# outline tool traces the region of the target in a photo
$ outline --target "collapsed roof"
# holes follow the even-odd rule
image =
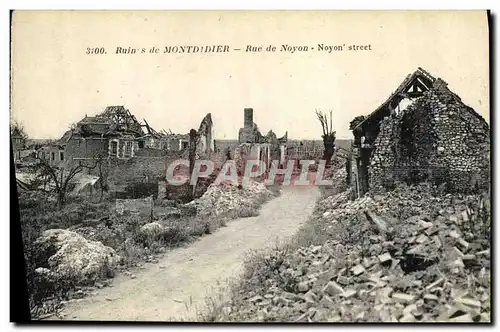
[[[107,106],[103,112],[95,116],[89,117],[87,116],[78,122],[74,131],[76,133],[83,136],[101,135],[102,136],[114,135],[129,134],[137,138],[151,137],[158,138],[162,136],[155,130],[144,120],[144,124],[141,124],[131,112],[123,106]],[[67,133],[60,139],[68,141]]]
[[[354,132],[364,129],[380,121],[386,116],[390,115],[391,111],[396,109],[399,104],[403,99],[408,98],[412,99],[422,96],[424,92],[430,90],[436,80],[432,75],[420,67],[416,71],[408,75],[393,93],[389,97],[385,102],[380,105],[377,109],[370,114],[362,121],[353,128]]]

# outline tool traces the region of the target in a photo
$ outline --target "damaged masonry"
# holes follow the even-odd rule
[[[361,196],[369,190],[374,191],[394,186],[395,182],[417,183],[427,181],[440,185],[451,191],[469,191],[487,188],[489,184],[489,174],[490,136],[489,127],[485,120],[471,108],[463,104],[460,98],[449,89],[446,82],[439,78],[435,78],[423,69],[419,69],[408,76],[388,99],[367,117],[358,117],[350,123],[354,135],[352,173],[350,177],[357,196]]]

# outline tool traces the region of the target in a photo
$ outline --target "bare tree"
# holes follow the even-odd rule
[[[97,160],[96,160],[98,164],[97,166],[98,168],[99,185],[100,191],[99,202],[102,202],[102,200],[104,196],[104,191],[108,192],[108,187],[104,180],[104,174],[102,166],[103,163],[102,162],[103,159],[100,155]]]
[[[322,112],[318,110],[314,110],[322,127],[322,136],[324,148],[324,155],[323,157],[327,165],[329,163],[335,151],[335,147],[336,131],[333,130],[333,112],[331,109],[329,112],[329,117],[326,112]]]
[[[10,131],[11,135],[12,135],[16,134],[21,136],[24,140],[28,139],[28,136],[24,127],[20,122],[13,120],[11,120],[10,125]]]
[[[36,157],[37,162],[34,166],[37,170],[38,178],[42,178],[49,179],[54,185],[53,191],[55,192],[57,199],[59,208],[63,208],[66,202],[66,198],[69,187],[69,185],[76,175],[80,173],[85,169],[95,169],[101,162],[101,158],[94,159],[92,165],[86,165],[81,162],[77,165],[70,168],[53,166],[45,158]]]

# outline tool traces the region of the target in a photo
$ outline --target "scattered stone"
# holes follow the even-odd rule
[[[311,248],[311,252],[314,254],[315,254],[319,253],[322,248],[322,246],[320,245],[318,246],[314,246]]]
[[[491,322],[490,313],[481,313],[480,318],[480,322]]]
[[[465,261],[470,262],[468,263],[475,261],[476,259],[476,255],[472,254],[467,254],[462,257],[462,259],[464,262],[465,264]]]
[[[448,322],[454,323],[457,322],[473,322],[473,320],[470,314],[468,313],[465,314],[460,316],[458,316],[454,318],[449,318]]]
[[[305,281],[298,283],[298,291],[303,293],[307,292],[310,288],[310,283]]]
[[[467,250],[469,247],[469,243],[463,239],[461,238],[460,237],[457,241],[457,245],[458,244],[465,250]]]
[[[426,235],[422,234],[418,236],[415,241],[416,243],[421,244],[425,243],[428,239],[428,237]]]
[[[351,269],[352,273],[356,276],[357,276],[365,272],[365,268],[360,264],[356,266]]]
[[[405,303],[409,303],[415,299],[415,297],[416,296],[403,293],[393,293],[392,296],[393,299],[399,302]]]
[[[289,305],[290,301],[280,296],[276,296],[278,297],[274,297],[272,301],[274,305],[278,305],[287,306]]]
[[[442,247],[442,243],[439,237],[440,236],[435,235],[434,237],[433,235],[433,241],[435,245],[437,248],[441,248]]]
[[[425,296],[423,297],[425,301],[436,301],[436,303],[439,299],[436,295],[432,294],[425,294],[427,295],[423,295]]]
[[[357,291],[354,289],[348,289],[344,291],[341,295],[343,297],[347,299],[348,299],[356,295]]]
[[[393,270],[397,267],[396,266],[400,263],[400,260],[398,259],[392,259],[392,263],[390,269]]]
[[[469,298],[459,298],[454,300],[457,304],[458,303],[475,308],[479,308],[481,307],[481,303],[480,301]]]
[[[399,322],[409,323],[414,322],[416,321],[415,317],[411,314],[408,314],[404,315],[401,319],[400,317]]]
[[[333,281],[331,281],[324,287],[323,292],[331,296],[333,296],[339,294],[344,293],[344,291],[342,287],[335,282]]]
[[[316,296],[314,292],[310,291],[309,291],[305,294],[304,294],[303,298],[306,302],[307,303],[312,304],[316,303]]]
[[[424,232],[426,235],[430,237],[431,236],[437,233],[438,233],[439,230],[434,226],[430,226],[432,227],[426,229]]]
[[[420,229],[427,229],[433,226],[433,223],[431,222],[427,222],[423,220],[421,220],[419,221]]]
[[[258,295],[253,296],[252,298],[248,299],[249,302],[254,303],[260,302],[264,300],[263,299],[262,296]]]
[[[488,250],[481,251],[476,253],[477,256],[484,256],[488,258],[490,257],[490,249],[486,249]]]
[[[436,287],[440,285],[440,284],[444,282],[444,278],[441,278],[437,279],[437,280],[426,287],[426,290],[431,290]]]
[[[392,259],[391,255],[389,253],[385,253],[383,254],[378,256],[379,261],[383,264],[384,263],[391,261]]]
[[[342,285],[349,285],[351,280],[351,279],[345,276],[338,276],[337,279],[337,283],[338,283]]]

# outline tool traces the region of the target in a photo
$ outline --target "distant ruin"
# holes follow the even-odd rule
[[[352,125],[352,131],[354,136],[351,181],[357,197],[361,196],[369,190],[374,192],[390,188],[396,182],[416,183],[426,181],[442,186],[451,191],[469,191],[489,186],[489,177],[490,131],[487,122],[471,108],[465,105],[458,96],[448,89],[446,82],[431,75],[421,68],[414,72],[410,74],[389,98],[378,108],[368,116],[354,119]]]
[[[194,138],[187,133],[179,134],[163,131],[157,131],[151,127],[145,119],[141,122],[127,109],[123,106],[108,106],[102,112],[92,116],[86,116],[75,124],[58,140],[47,140],[43,142],[33,143],[24,142],[18,134],[12,136],[15,143],[15,160],[21,170],[25,164],[38,158],[42,159],[52,166],[61,169],[69,170],[80,164],[94,164],[97,160],[101,166],[91,169],[86,169],[84,173],[89,173],[92,177],[81,175],[75,177],[76,186],[82,186],[82,179],[93,179],[97,176],[103,180],[99,182],[112,197],[121,198],[137,198],[153,195],[157,196],[159,187],[158,183],[165,175],[167,167],[174,159],[188,159],[191,147],[193,159],[209,158],[214,151],[213,126],[211,114],[207,114],[202,120]],[[25,176],[19,172],[19,177]]]
[[[239,147],[237,153],[241,154],[244,158],[257,159],[263,161],[268,168],[273,160],[278,160],[280,165],[285,162],[286,152],[286,144],[288,140],[288,132],[286,132],[284,136],[278,138],[275,133],[271,130],[264,137],[261,133],[257,125],[253,120],[253,108],[244,108],[244,127],[239,129],[238,139]]]

